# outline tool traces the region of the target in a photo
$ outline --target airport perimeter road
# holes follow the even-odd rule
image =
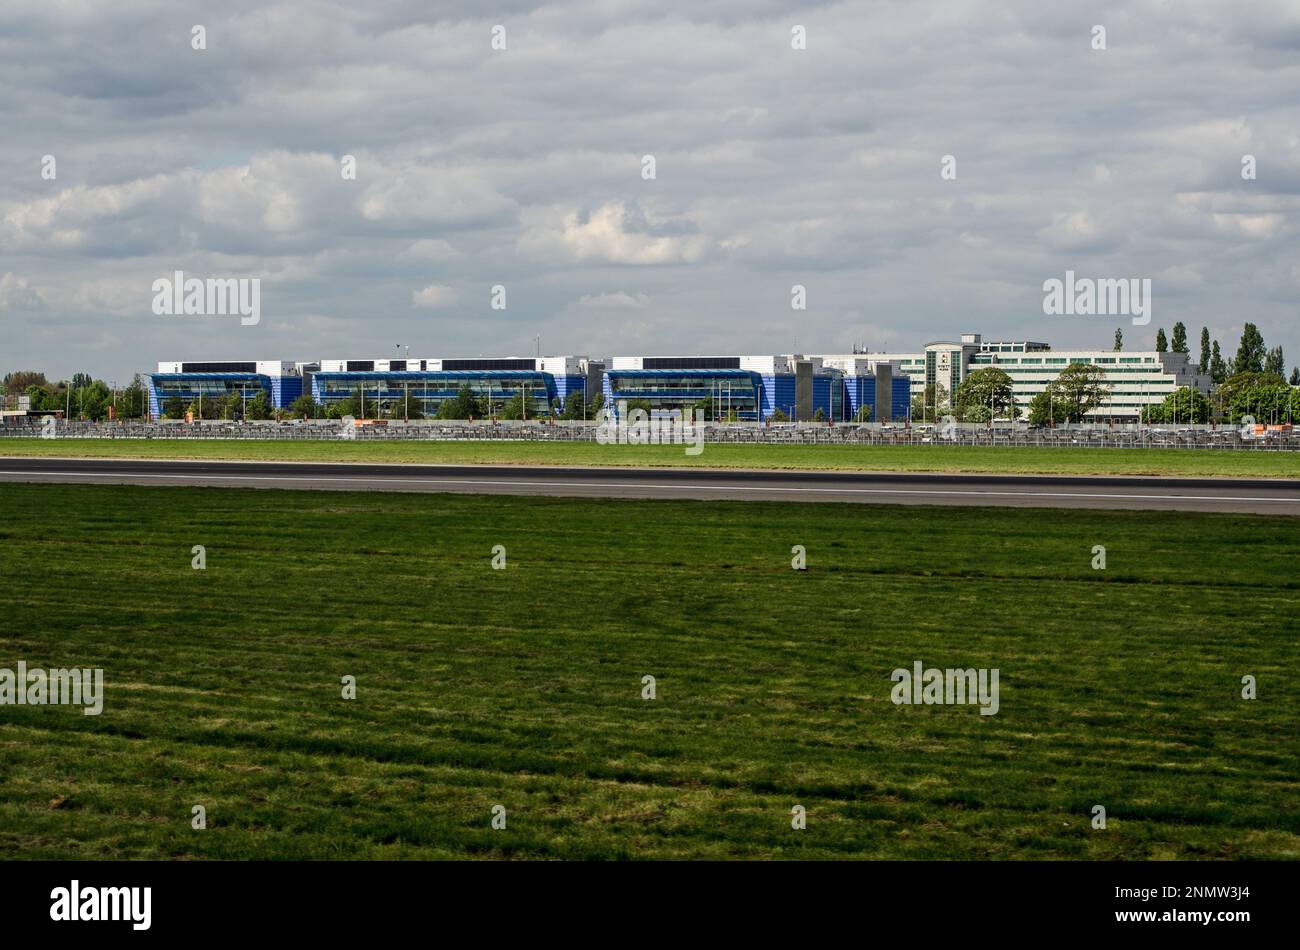
[[[0,458],[0,481],[335,490],[441,492],[589,497],[840,502],[1236,512],[1300,516],[1300,480],[1080,476],[982,475],[602,468],[569,468],[498,466],[464,466],[43,458]]]

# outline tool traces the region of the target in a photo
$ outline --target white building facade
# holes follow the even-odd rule
[[[857,359],[894,363],[894,373],[909,378],[913,397],[924,397],[927,386],[938,385],[940,406],[949,405],[956,389],[973,372],[993,365],[1007,373],[1012,382],[1013,396],[1021,419],[1027,416],[1030,402],[1073,362],[1091,365],[1101,369],[1110,395],[1104,404],[1088,413],[1088,418],[1100,421],[1134,422],[1144,407],[1159,404],[1177,388],[1190,387],[1209,397],[1212,382],[1208,374],[1201,374],[1189,354],[1149,351],[1075,350],[1055,351],[1046,343],[1027,341],[983,341],[980,334],[964,334],[959,341],[938,341],[927,344],[922,352],[855,354]],[[825,356],[824,361],[832,362],[846,359],[841,356]]]

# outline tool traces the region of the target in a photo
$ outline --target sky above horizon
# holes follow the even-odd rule
[[[1128,349],[1152,348],[1156,329],[1184,321],[1194,353],[1204,325],[1231,357],[1246,321],[1300,364],[1300,3],[1288,2],[972,3],[778,3],[760,0],[444,3],[230,2],[7,0],[0,8],[0,356],[0,372],[33,368],[59,379],[81,370],[120,383],[166,359],[308,359],[413,356],[532,355],[587,355],[908,351],[967,332],[1069,348],[1108,348],[1120,326]],[[1127,316],[1045,315],[1043,283],[1070,270],[1081,277],[1151,279],[1152,323],[1135,327]],[[173,275],[260,279],[260,322],[244,326],[237,315],[156,315],[153,283]],[[806,310],[791,309],[793,286],[806,287]],[[1244,155],[1254,156],[1256,178],[1242,178]],[[495,285],[505,287],[505,309],[491,307]],[[202,25],[206,49],[193,49],[193,26]],[[794,27],[803,26],[806,49],[792,49]],[[1105,26],[1106,49],[1094,49],[1095,25]],[[355,179],[343,176],[344,156],[355,157]],[[504,49],[493,49],[495,25],[504,26]]]

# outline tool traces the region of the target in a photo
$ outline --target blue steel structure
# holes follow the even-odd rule
[[[148,376],[150,414],[158,418],[168,397],[179,396],[187,406],[200,398],[215,399],[238,393],[266,392],[272,408],[285,409],[306,391],[325,407],[344,401],[361,389],[366,399],[366,416],[385,414],[397,400],[408,400],[426,416],[436,415],[440,405],[468,385],[477,397],[488,399],[494,410],[517,394],[526,393],[529,418],[550,415],[573,395],[587,395],[588,386],[599,383],[607,406],[616,414],[621,401],[645,401],[652,409],[689,410],[704,402],[723,416],[730,412],[739,420],[767,421],[779,410],[789,419],[797,418],[799,375],[793,371],[796,362],[804,373],[807,419],[820,414],[830,422],[852,421],[861,407],[871,406],[871,421],[907,418],[911,384],[904,374],[891,379],[892,404],[883,411],[876,404],[878,390],[886,387],[873,375],[851,376],[831,367],[809,367],[807,362],[735,357],[681,359],[648,357],[643,362],[657,364],[655,368],[605,368],[605,364],[579,357],[453,360],[329,361],[329,369],[315,368],[321,364],[262,362],[159,364],[160,371]],[[201,372],[167,372],[162,370],[203,368]],[[738,368],[738,363],[749,358],[754,369]],[[445,364],[460,365],[460,369],[440,369]],[[581,365],[590,375],[572,372]]]
[[[734,368],[710,369],[607,369],[604,376],[603,389],[606,405],[617,415],[619,401],[644,400],[652,409],[689,410],[702,401],[719,408],[722,414],[733,410],[739,420],[769,420],[778,409],[789,419],[796,419],[797,379],[794,373],[766,373]],[[875,376],[849,377],[837,371],[825,371],[811,376],[811,411],[814,416],[819,409],[828,421],[851,421],[860,404],[874,405],[876,384]],[[893,419],[906,417],[909,382],[904,378],[893,380]]]
[[[312,375],[312,397],[325,406],[344,401],[360,389],[367,400],[377,399],[381,409],[408,398],[425,415],[435,415],[441,403],[456,396],[464,385],[468,385],[478,398],[487,398],[494,407],[521,393],[526,394],[527,411],[530,417],[550,414],[555,402],[585,388],[585,378],[557,376],[537,370],[417,370],[413,371],[349,371],[317,372]]]
[[[894,375],[891,380],[891,404],[888,413],[882,413],[877,405],[877,389],[875,376],[848,376],[844,377],[848,417],[851,421],[856,419],[858,411],[862,406],[871,407],[871,413],[868,421],[901,421],[908,418],[911,395],[911,381],[906,375]]]
[[[265,391],[275,408],[288,405],[301,391],[301,377],[279,378],[253,372],[201,372],[197,373],[155,373],[148,376],[149,412],[155,419],[161,415],[163,404],[170,398],[179,396],[187,406],[200,400],[225,399],[232,393],[247,394],[250,398],[260,391]],[[297,383],[297,392],[282,403],[285,392],[293,392],[292,381]]]
[[[734,410],[740,419],[755,420],[760,398],[767,400],[767,394],[760,395],[765,381],[759,373],[745,370],[725,369],[609,369],[605,372],[602,387],[606,406],[617,416],[619,401],[645,400],[654,409],[692,409],[697,403],[717,401],[723,412]]]

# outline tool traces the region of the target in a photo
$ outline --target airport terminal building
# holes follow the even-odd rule
[[[659,410],[689,410],[705,402],[714,418],[845,422],[857,420],[862,409],[870,422],[909,421],[913,398],[938,398],[942,406],[972,372],[994,365],[1008,374],[1022,419],[1031,401],[1072,362],[1099,366],[1111,391],[1108,404],[1090,413],[1097,421],[1135,421],[1144,406],[1157,405],[1178,388],[1190,387],[1208,395],[1212,384],[1186,354],[1149,351],[1053,351],[1048,344],[1028,341],[984,341],[979,334],[964,334],[960,340],[928,343],[919,353],[881,353],[688,356],[628,356],[599,359],[581,356],[365,359],[329,359],[307,362],[268,361],[162,361],[148,380],[150,413],[158,419],[169,399],[177,396],[187,405],[209,398],[250,397],[264,390],[273,409],[286,408],[303,393],[327,407],[360,394],[366,417],[385,415],[399,399],[429,417],[466,385],[494,408],[519,395],[529,419],[555,414],[575,395],[587,404],[599,393],[612,413],[630,401]]]

